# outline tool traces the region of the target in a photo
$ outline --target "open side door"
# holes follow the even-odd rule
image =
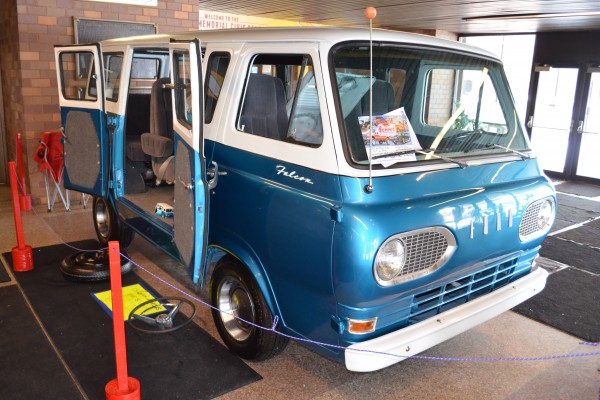
[[[196,39],[191,41],[170,43],[171,74],[171,87],[173,91],[173,116],[175,169],[174,194],[174,241],[181,259],[188,269],[194,283],[198,282],[201,266],[205,259],[208,225],[208,185],[206,181],[206,171],[202,130],[203,126],[203,86],[201,81],[202,70],[200,42]]]
[[[64,187],[97,196],[106,196],[108,185],[108,139],[105,128],[103,73],[99,44],[87,45],[61,46],[54,47],[55,55],[61,114],[62,132],[64,136]]]

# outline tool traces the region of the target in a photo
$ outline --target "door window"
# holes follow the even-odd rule
[[[93,52],[83,51],[81,52],[60,52],[61,91],[64,98],[69,100],[96,101],[97,97],[96,90],[96,77]]]
[[[114,102],[118,102],[120,82],[123,60],[123,53],[109,53],[104,55],[105,77],[105,96],[107,100]]]
[[[323,128],[318,93],[318,86],[315,78],[312,60],[309,55],[297,54],[262,54],[255,57],[250,67],[243,98],[238,117],[237,126],[239,131],[276,140],[284,141],[306,146],[317,147],[323,143]]]
[[[178,121],[187,128],[191,129],[192,125],[192,92],[190,76],[191,69],[189,55],[188,51],[178,51],[173,52],[174,83],[175,82],[174,98],[176,115]]]

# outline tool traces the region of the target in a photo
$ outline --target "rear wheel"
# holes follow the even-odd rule
[[[211,291],[212,305],[221,311],[213,309],[212,314],[217,328],[221,337],[229,349],[242,358],[258,361],[265,360],[279,354],[286,346],[289,339],[272,331],[259,328],[258,326],[271,329],[274,319],[255,281],[247,269],[230,259],[226,259],[220,263],[213,275]]]
[[[132,229],[123,223],[119,222],[111,205],[106,199],[99,197],[94,197],[93,202],[93,213],[94,225],[98,240],[103,244],[108,244],[109,241],[119,241],[120,247],[127,247],[133,239],[134,233]]]

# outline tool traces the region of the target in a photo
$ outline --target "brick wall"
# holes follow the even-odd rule
[[[24,132],[23,113],[23,101],[21,91],[21,83],[19,51],[17,7],[16,3],[12,0],[5,0],[0,7],[0,67],[2,83],[2,91],[4,110],[4,117],[7,145],[7,157],[9,161],[16,160],[15,145],[15,132]],[[3,164],[0,168],[7,168]]]
[[[28,164],[29,183],[32,199],[37,204],[45,200],[43,177],[32,158],[42,132],[58,130],[60,126],[60,118],[57,93],[57,84],[53,48],[55,44],[75,44],[73,21],[73,17],[134,22],[148,22],[157,24],[158,32],[165,33],[192,30],[196,30],[198,26],[198,0],[158,0],[158,7],[146,7],[79,0],[2,0],[2,6],[0,34],[2,38],[0,46],[7,140],[9,160],[14,160],[14,132],[21,132],[24,137],[25,156]]]

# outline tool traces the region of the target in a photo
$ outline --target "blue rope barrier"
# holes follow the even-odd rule
[[[362,349],[350,349],[346,347],[312,340],[289,335],[279,331],[276,328],[280,318],[275,314],[272,327],[264,327],[219,309],[195,296],[175,286],[147,269],[119,251],[120,256],[131,262],[141,270],[171,288],[185,296],[207,307],[229,315],[245,323],[260,329],[269,331],[295,341],[340,350],[367,353],[389,357],[404,359],[412,358],[436,361],[469,362],[536,361],[544,361],[595,356],[599,356],[600,352],[590,352],[569,354],[553,355],[537,357],[440,357],[416,355],[408,356],[398,355],[391,353]],[[43,219],[32,206],[32,210],[34,214],[58,240],[62,244],[76,251],[85,252],[94,252],[99,250],[92,250],[80,249],[64,241]],[[590,342],[581,342],[580,345],[594,346],[599,347],[600,343]],[[598,399],[600,400],[600,390]],[[17,180],[20,187],[21,183]]]
[[[458,361],[481,362],[518,361],[543,361],[595,356],[600,356],[600,351],[592,352],[535,357],[440,357],[416,355],[408,356],[399,355],[391,353],[362,349],[350,349],[346,347],[312,340],[289,335],[275,329],[279,320],[279,316],[274,316],[274,321],[272,327],[264,327],[227,312],[221,310],[193,295],[177,287],[163,279],[139,264],[127,256],[121,253],[121,256],[131,262],[147,274],[151,276],[167,286],[173,289],[194,301],[214,310],[227,314],[245,323],[260,329],[270,331],[294,341],[347,351],[351,351],[404,359],[411,358],[438,361]],[[600,343],[591,343],[583,342],[579,345],[584,345],[598,346]]]

